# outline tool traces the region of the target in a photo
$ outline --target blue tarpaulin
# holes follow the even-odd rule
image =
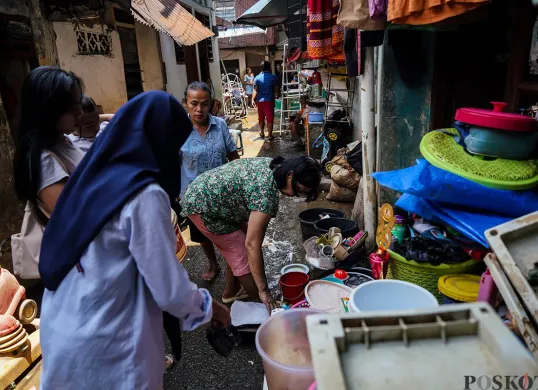
[[[509,221],[512,217],[505,217],[494,214],[478,212],[476,210],[466,207],[431,201],[409,194],[405,194],[396,202],[395,206],[399,207],[409,212],[417,214],[434,223],[439,223],[447,225],[460,233],[485,247],[490,247],[484,235],[486,230]]]

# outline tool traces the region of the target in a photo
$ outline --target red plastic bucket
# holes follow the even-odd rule
[[[279,283],[282,291],[283,299],[285,301],[292,305],[305,299],[304,288],[308,284],[309,280],[309,276],[302,272],[288,272],[280,277]]]

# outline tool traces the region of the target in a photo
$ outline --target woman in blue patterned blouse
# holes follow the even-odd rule
[[[192,82],[185,91],[185,104],[193,126],[191,134],[181,149],[182,166],[181,171],[181,197],[183,196],[187,187],[196,177],[205,172],[218,167],[228,162],[239,158],[236,145],[232,139],[225,121],[209,114],[212,103],[211,91],[207,84],[202,82]],[[200,243],[209,261],[209,270],[201,276],[206,281],[213,280],[219,271],[219,267],[213,245],[193,224],[189,222],[191,241]],[[237,291],[225,291],[223,295],[223,301],[227,303],[235,301]]]

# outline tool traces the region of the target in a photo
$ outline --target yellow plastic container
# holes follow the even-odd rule
[[[439,278],[438,284],[439,292],[443,295],[443,304],[470,302],[475,302],[477,301],[480,284],[480,276],[467,274],[461,274],[459,275],[445,275]]]

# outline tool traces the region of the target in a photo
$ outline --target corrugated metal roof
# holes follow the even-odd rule
[[[265,34],[263,33],[244,35],[236,37],[230,37],[224,38],[219,35],[219,48],[232,48],[243,47],[266,46],[270,46],[276,44],[276,33],[274,27],[271,27],[267,29]]]
[[[219,38],[225,38],[242,36],[247,35],[258,34],[260,33],[265,34],[267,30],[254,26],[235,26],[223,31],[219,31]]]
[[[284,23],[288,20],[288,3],[284,0],[261,0],[257,1],[253,1],[248,4],[253,4],[251,7],[243,11],[243,7],[236,7],[236,17],[238,12],[241,12],[240,16],[236,18],[234,23],[238,24],[251,25],[263,28],[269,27]]]
[[[190,13],[186,10],[175,0],[132,0],[131,5],[131,10],[135,19],[141,23],[152,27],[171,36],[175,41],[181,45],[193,45],[215,34],[207,28]]]

